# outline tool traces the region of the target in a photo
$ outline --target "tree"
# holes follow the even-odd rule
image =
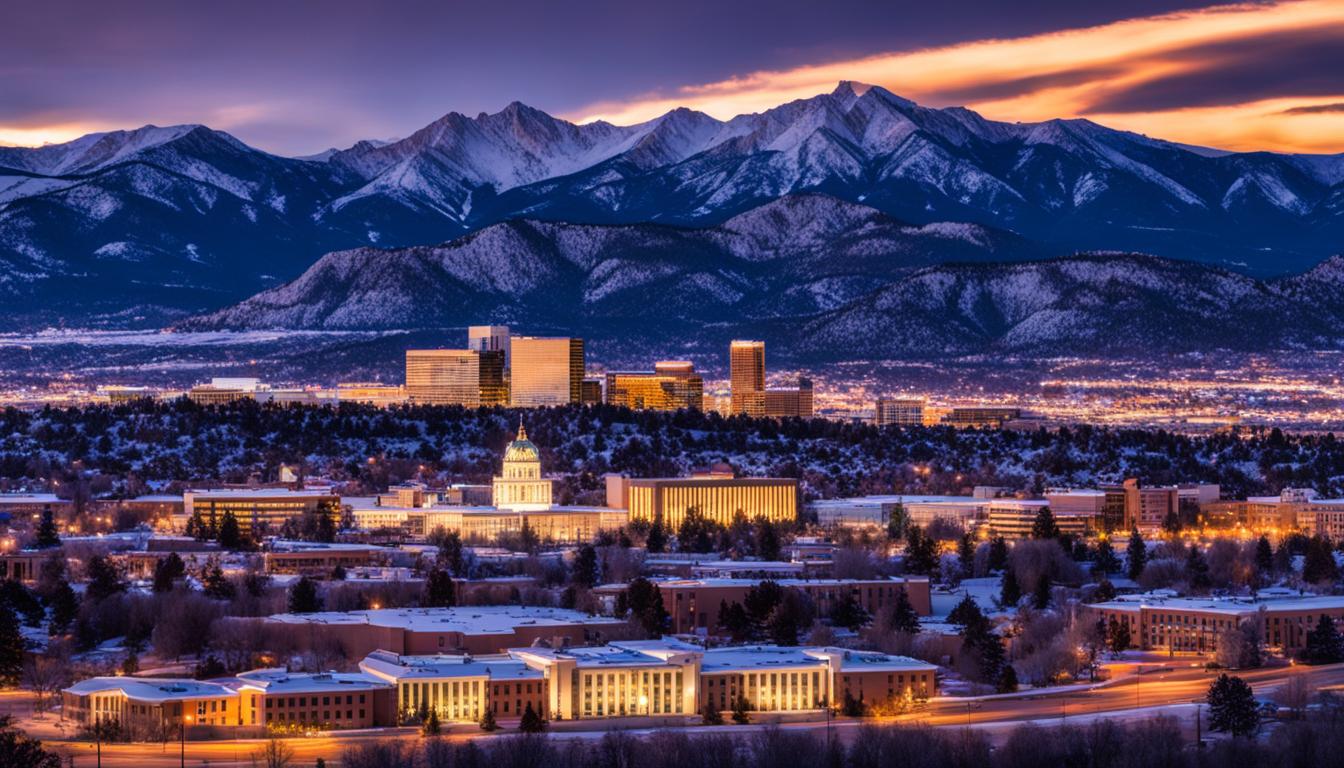
[[[1310,538],[1307,542],[1304,554],[1303,573],[1303,580],[1310,583],[1321,583],[1330,582],[1336,579],[1338,575],[1338,570],[1334,557],[1333,549],[1328,539],[1318,535]]]
[[[1131,634],[1128,623],[1117,621],[1113,616],[1109,622],[1107,634],[1107,643],[1112,653],[1118,654],[1130,648],[1132,641]]]
[[[460,577],[463,573],[464,557],[463,544],[460,535],[457,531],[450,531],[444,535],[439,545],[438,563],[452,575]]]
[[[1002,571],[1007,568],[1009,551],[1006,539],[1002,536],[996,536],[990,540],[988,559],[988,567],[990,571]]]
[[[933,571],[937,564],[937,543],[931,538],[927,536],[919,526],[909,526],[907,533],[906,541],[905,570],[911,573],[927,575]]]
[[[1093,572],[1105,575],[1109,575],[1120,571],[1120,563],[1109,540],[1104,538],[1098,545],[1093,567]]]
[[[891,540],[897,540],[903,537],[907,520],[907,516],[903,504],[898,502],[893,507],[889,515],[886,528],[887,537]]]
[[[236,551],[243,548],[244,542],[240,527],[236,517],[231,510],[226,510],[222,516],[218,528],[217,540],[221,548],[226,551]]]
[[[185,529],[185,534],[199,541],[202,541],[214,538],[214,537],[202,515],[199,510],[194,510],[187,522]]]
[[[543,718],[533,708],[530,702],[526,704],[525,709],[520,721],[519,730],[524,733],[541,733],[547,728],[547,721]]]
[[[1135,527],[1131,533],[1126,551],[1127,563],[1127,576],[1132,580],[1137,580],[1146,565],[1147,559],[1146,543]]]
[[[227,579],[217,558],[211,558],[202,569],[201,578],[203,593],[208,597],[218,600],[230,600],[235,596],[236,590],[232,582]]]
[[[61,759],[58,754],[44,750],[39,740],[30,738],[21,730],[13,725],[11,716],[4,715],[0,717],[0,755],[4,755],[4,763],[15,768],[61,768]]]
[[[1328,664],[1344,661],[1344,642],[1330,615],[1322,614],[1316,626],[1307,635],[1305,639],[1305,645],[1302,655],[1303,661],[1310,664]]]
[[[1031,537],[1038,540],[1057,539],[1060,535],[1060,530],[1053,514],[1048,506],[1042,506],[1037,513],[1032,528]]]
[[[648,553],[661,553],[665,551],[667,542],[667,534],[663,524],[661,514],[656,514],[647,533],[645,545]]]
[[[295,757],[294,750],[281,739],[272,738],[257,752],[252,755],[253,762],[267,768],[287,768],[292,765]]]
[[[735,724],[744,725],[750,723],[749,710],[749,704],[744,695],[740,695],[734,700],[731,718]]]
[[[430,708],[422,723],[422,735],[427,736],[432,736],[440,734],[441,730],[441,723],[436,709]]]
[[[493,711],[488,705],[479,724],[481,730],[488,732],[492,732],[498,729],[498,725],[495,718]]]
[[[1048,607],[1051,602],[1051,598],[1052,582],[1048,573],[1043,573],[1039,578],[1033,592],[1032,604],[1037,610],[1042,610]]]
[[[947,619],[949,623],[965,627],[973,624],[987,622],[986,618],[976,602],[967,594],[949,613]]]
[[[0,603],[0,687],[17,685],[23,670],[25,646],[21,633],[19,622],[13,610],[8,604]]]
[[[595,548],[590,544],[584,544],[577,550],[571,575],[571,579],[574,584],[590,588],[598,583],[600,576],[599,562]]]
[[[895,602],[889,616],[887,629],[894,632],[902,632],[914,635],[920,631],[920,620],[910,601],[906,590],[902,588],[898,590]]]
[[[49,631],[51,635],[63,635],[67,633],[78,615],[79,603],[77,596],[67,581],[62,579],[52,593],[48,600],[50,615]]]
[[[1253,735],[1259,728],[1259,714],[1251,687],[1242,678],[1223,674],[1210,686],[1207,695],[1207,701],[1209,708],[1209,730],[1231,733],[1234,737]]]
[[[663,602],[661,592],[656,585],[641,576],[632,581],[623,594],[625,598],[625,606],[634,620],[649,634],[656,636],[662,634],[670,619]]]
[[[1194,545],[1189,551],[1185,565],[1185,577],[1192,591],[1199,592],[1206,592],[1213,586],[1209,571],[1209,567],[1198,545]]]
[[[963,578],[971,578],[974,574],[975,546],[971,537],[969,534],[964,534],[961,538],[958,545],[958,562],[960,571]]]
[[[319,595],[316,583],[307,576],[303,576],[290,588],[288,598],[288,610],[292,613],[314,613],[322,610],[322,601]]]
[[[687,509],[677,532],[677,539],[678,549],[685,552],[707,553],[713,550],[722,527],[703,514],[697,506]]]
[[[849,690],[845,690],[840,712],[842,716],[855,718],[864,716],[867,709],[862,699],[857,699],[853,697]]]
[[[428,573],[421,601],[422,607],[432,607],[437,608],[456,606],[456,599],[454,582],[448,572],[436,567]]]
[[[1013,569],[1010,568],[1005,571],[1001,581],[1001,588],[1000,601],[1004,607],[1015,607],[1020,601],[1022,596],[1020,587]]]
[[[1174,537],[1180,534],[1182,527],[1182,523],[1179,516],[1175,510],[1172,510],[1167,512],[1161,525],[1163,531],[1169,536]]]
[[[166,557],[160,558],[156,561],[153,579],[153,592],[162,593],[172,591],[175,581],[185,576],[186,567],[184,562],[176,552],[171,552]]]
[[[1005,663],[996,686],[997,693],[1011,693],[1016,692],[1019,686],[1018,678],[1014,666],[1010,663]]]
[[[718,618],[718,627],[727,632],[734,642],[742,642],[750,636],[752,631],[752,623],[742,603],[735,601],[730,604],[725,600],[721,602]]]
[[[1115,599],[1117,595],[1117,591],[1112,583],[1109,579],[1103,578],[1097,585],[1088,602],[1106,602]]]
[[[702,725],[714,726],[723,725],[724,721],[722,714],[712,703],[706,703],[702,711]]]
[[[870,620],[870,615],[854,598],[851,594],[847,593],[834,604],[829,617],[833,625],[852,630],[856,630]]]
[[[756,520],[756,551],[759,558],[768,561],[776,561],[780,559],[782,548],[779,531],[775,523],[763,516],[759,516]]]
[[[58,530],[54,520],[54,515],[50,505],[45,505],[42,512],[33,547],[37,549],[49,549],[61,546]]]
[[[799,592],[792,590],[787,590],[769,618],[767,624],[767,632],[774,644],[784,646],[798,645],[798,635],[802,630],[811,625],[813,618],[809,603],[805,603]]]
[[[1255,553],[1255,563],[1258,570],[1262,577],[1267,577],[1275,572],[1274,553],[1270,542],[1267,536],[1261,535],[1257,541]]]
[[[116,568],[109,559],[101,555],[95,555],[89,558],[86,568],[88,583],[85,590],[85,599],[95,602],[100,602],[110,596],[125,591],[127,585],[121,581],[120,576]]]

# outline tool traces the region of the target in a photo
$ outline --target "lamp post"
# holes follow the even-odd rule
[[[180,725],[180,764],[181,768],[185,768],[185,735],[186,727],[192,718],[184,712]]]

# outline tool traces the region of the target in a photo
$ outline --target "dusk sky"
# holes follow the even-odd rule
[[[175,0],[98,3],[58,1],[7,4],[0,30],[0,143],[32,145],[65,140],[96,130],[196,122],[229,131],[250,144],[281,154],[306,154],[364,139],[404,136],[447,112],[496,111],[514,99],[569,119],[636,123],[683,104],[723,118],[831,90],[842,78],[874,83],[927,105],[967,105],[994,119],[1025,121],[1078,116],[1172,140],[1243,150],[1344,152],[1344,0],[1225,5],[1187,0],[1084,2],[1077,0],[983,0],[938,2],[807,0],[649,3],[596,0],[577,2],[309,2],[234,0],[221,4]]]

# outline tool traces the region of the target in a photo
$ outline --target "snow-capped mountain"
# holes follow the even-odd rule
[[[363,248],[329,254],[297,279],[231,307],[182,324],[192,330],[291,328],[342,330],[452,328],[486,320],[565,329],[591,337],[714,344],[743,333],[766,337],[782,354],[798,360],[950,356],[995,352],[1059,354],[1181,351],[1216,348],[1256,350],[1334,346],[1344,341],[1344,257],[1334,257],[1302,275],[1268,281],[1197,263],[1118,253],[1007,263],[994,260],[1003,253],[1025,260],[1041,255],[1029,241],[975,224],[904,225],[876,210],[822,196],[788,196],[701,230],[652,225],[588,225],[519,219],[497,224],[441,246],[388,250]]]
[[[453,112],[399,141],[368,141],[301,159],[277,157],[248,147],[227,134],[192,125],[93,134],[65,144],[34,149],[0,148],[0,292],[17,316],[84,322],[93,316],[157,318],[216,308],[297,276],[327,251],[366,247],[392,248],[441,243],[518,218],[597,225],[636,224],[713,227],[782,197],[815,192],[877,209],[912,227],[973,224],[1035,243],[1034,252],[1060,255],[1082,250],[1135,251],[1206,262],[1260,277],[1303,272],[1344,243],[1344,157],[1222,152],[1169,143],[1075,119],[1026,124],[992,122],[964,108],[929,109],[877,87],[844,82],[832,92],[724,121],[683,108],[638,125],[574,124],[518,103],[476,118]]]

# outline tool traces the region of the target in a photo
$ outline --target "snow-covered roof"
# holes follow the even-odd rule
[[[485,677],[494,680],[540,679],[543,672],[529,668],[524,662],[503,654],[494,654],[486,656],[442,655],[402,656],[383,651],[376,651],[360,662],[360,669],[369,674],[388,681],[452,678]]]
[[[812,668],[828,665],[830,659],[838,659],[840,672],[932,670],[937,668],[933,665],[907,657],[832,647],[813,648],[769,646],[742,646],[711,649],[705,652],[702,661],[702,672],[715,673],[782,668]]]
[[[1344,596],[1305,596],[1275,596],[1258,599],[1247,597],[1221,598],[1167,597],[1147,595],[1118,596],[1112,601],[1093,604],[1094,608],[1109,610],[1134,612],[1142,609],[1157,610],[1165,609],[1233,615],[1250,615],[1263,608],[1268,612],[1289,611],[1319,611],[1344,609]]]
[[[184,495],[188,494],[197,499],[210,499],[215,498],[230,499],[269,498],[323,498],[336,495],[330,489],[307,489],[297,490],[285,488],[230,488],[226,489],[195,489],[186,491]]]
[[[34,504],[39,503],[47,504],[66,503],[54,494],[48,493],[0,493],[0,505]]]
[[[281,668],[253,670],[241,673],[235,677],[215,681],[234,690],[239,690],[246,687],[262,690],[268,693],[320,693],[344,690],[351,690],[388,687],[388,683],[371,675],[360,673],[319,673],[315,674],[291,673]]]
[[[412,608],[382,609],[346,612],[324,612],[301,614],[279,614],[269,617],[269,621],[291,624],[366,625],[403,629],[416,632],[457,632],[468,635],[511,634],[516,628],[530,626],[559,626],[620,623],[618,619],[590,615],[579,611],[547,607],[510,605],[506,606],[480,606],[445,608]]]
[[[174,701],[233,697],[234,693],[225,685],[215,682],[186,679],[157,679],[118,676],[114,677],[93,677],[78,682],[63,690],[76,695],[86,695],[121,691],[127,698],[145,702],[158,703]]]
[[[819,578],[817,579],[776,579],[774,582],[784,587],[838,587],[874,584],[888,584],[898,586],[914,581],[927,581],[927,578],[851,579],[839,579]],[[708,578],[690,579],[660,578],[654,577],[649,581],[661,587],[682,588],[715,587],[753,587],[762,583],[762,579],[742,578]],[[623,583],[601,585],[601,589],[622,589],[629,585]]]

